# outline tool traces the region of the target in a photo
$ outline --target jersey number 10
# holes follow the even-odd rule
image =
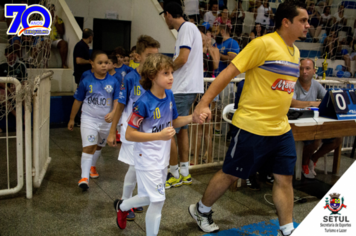
[[[153,112],[153,115],[154,119],[160,119],[161,117],[160,111],[158,107],[154,109],[156,110]]]

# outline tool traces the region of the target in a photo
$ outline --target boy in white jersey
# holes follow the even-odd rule
[[[129,168],[125,176],[122,197],[122,199],[127,199],[131,197],[137,181],[136,178],[136,173],[134,165],[133,153],[134,143],[126,140],[125,135],[127,126],[127,122],[132,111],[133,105],[145,92],[140,83],[142,66],[148,55],[158,53],[158,49],[160,46],[159,42],[149,36],[143,35],[138,38],[136,46],[137,50],[137,57],[141,62],[138,68],[127,74],[123,79],[120,90],[119,103],[118,108],[113,121],[108,139],[108,144],[111,146],[116,146],[115,137],[115,132],[118,122],[121,117],[121,122],[119,123],[121,135],[120,139],[122,143],[119,155],[119,160],[129,165]],[[130,220],[134,220],[135,216],[134,212],[131,210],[127,219]],[[142,208],[138,209],[132,209],[136,212],[143,212]]]
[[[126,218],[130,209],[136,207],[149,205],[146,216],[146,235],[157,235],[159,229],[161,214],[165,199],[165,184],[170,155],[170,149],[171,139],[175,134],[174,128],[184,126],[192,121],[191,115],[178,117],[177,109],[171,89],[173,82],[173,63],[171,59],[166,56],[159,54],[153,54],[148,56],[143,66],[141,74],[142,78],[140,82],[146,93],[139,98],[134,105],[129,121],[126,133],[126,139],[135,142],[134,147],[134,160],[136,171],[138,187],[138,195],[128,199],[115,201],[117,213],[117,224],[120,229],[126,228]],[[202,121],[207,116],[201,115]]]
[[[83,149],[81,161],[82,177],[78,184],[78,186],[84,190],[89,189],[89,174],[91,178],[98,178],[99,176],[96,170],[96,163],[101,153],[101,149],[105,146],[111,123],[113,119],[118,103],[117,101],[119,96],[120,85],[116,78],[107,73],[108,56],[100,50],[93,53],[91,62],[93,73],[88,75],[85,79],[80,82],[79,86],[74,95],[75,100],[72,108],[68,129],[72,131],[74,126],[74,119],[82,103],[81,130]]]

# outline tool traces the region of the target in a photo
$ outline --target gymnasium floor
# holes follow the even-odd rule
[[[117,160],[119,149],[109,147],[103,148],[102,157],[98,162],[97,168],[100,175],[98,179],[90,181],[90,188],[86,193],[76,186],[81,174],[80,166],[81,146],[80,131],[78,127],[71,133],[65,128],[51,129],[50,154],[53,159],[40,189],[36,189],[31,200],[25,199],[25,189],[13,196],[0,197],[0,235],[141,235],[145,235],[145,213],[137,214],[135,222],[128,222],[126,230],[120,230],[115,223],[116,214],[112,202],[121,195],[124,177],[128,167]],[[222,231],[218,235],[277,235],[276,227],[272,227],[277,218],[274,208],[264,200],[264,194],[271,194],[271,187],[263,183],[261,191],[252,191],[244,186],[235,192],[228,191],[213,207],[214,214],[213,218]],[[201,197],[210,179],[220,167],[216,167],[191,171],[194,183],[190,186],[184,186],[166,191],[166,201],[163,209],[159,235],[205,235],[198,228],[187,211],[189,204],[196,203]],[[323,160],[320,160],[317,167],[317,180],[310,180],[294,181],[295,195],[299,197],[318,196],[319,198],[308,198],[306,203],[296,203],[294,209],[294,222],[300,223],[336,181],[340,176],[323,175]],[[354,160],[348,157],[349,153],[342,156],[340,174],[344,173]],[[5,164],[0,164],[0,188],[6,187],[6,169]],[[0,163],[5,163],[4,150],[5,142],[0,140]],[[332,166],[332,156],[328,157],[328,169],[330,173]],[[11,161],[10,170],[14,167],[14,157]],[[16,181],[12,180],[10,184],[14,185]],[[266,196],[270,201],[272,197]]]

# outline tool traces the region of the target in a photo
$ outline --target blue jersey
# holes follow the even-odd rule
[[[82,75],[80,81],[81,82],[84,78],[88,76],[93,75],[93,72],[90,70],[92,69],[85,71]]]
[[[135,69],[125,76],[122,80],[118,102],[124,104],[125,106],[124,110],[121,117],[120,126],[121,142],[126,143],[130,143],[132,142],[128,142],[125,138],[125,134],[126,132],[128,119],[132,111],[133,105],[145,92],[145,91],[139,81],[140,81],[141,77],[137,70]]]
[[[238,43],[234,39],[230,38],[220,44],[219,45],[215,44],[218,48],[220,53],[224,55],[228,55],[230,53],[236,54],[235,56],[240,52],[240,48]],[[225,62],[220,60],[218,69],[215,72],[215,76],[216,76],[223,70],[227,67],[228,63]]]
[[[174,121],[178,116],[178,114],[172,90],[165,90],[167,96],[161,100],[148,91],[137,100],[132,111],[128,124],[133,128],[137,129],[141,132],[148,133],[155,133],[160,132],[165,128],[172,126]],[[171,140],[166,141],[158,140],[159,141],[141,142],[136,142],[134,145],[134,156],[135,168],[139,170],[154,170],[163,169],[167,167],[169,163],[170,154]]]
[[[116,72],[116,69],[115,72],[112,76],[117,79],[117,80],[119,83],[120,85],[121,83],[123,79],[123,78],[120,74]]]
[[[119,80],[121,81],[121,79],[122,79],[129,73],[133,70],[132,68],[124,64],[119,68],[115,68],[115,70],[118,75]]]
[[[115,100],[119,98],[120,85],[118,81],[113,77],[107,73],[106,77],[102,80],[95,78],[94,74],[88,75],[84,80],[80,82],[79,86],[76,91],[74,97],[77,100],[83,102],[82,111],[82,119],[86,118],[104,121],[106,115],[112,111],[112,107]]]

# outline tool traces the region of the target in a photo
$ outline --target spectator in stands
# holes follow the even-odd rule
[[[257,0],[256,3],[256,7],[254,13],[255,23],[259,23],[267,29],[269,29],[268,28],[270,24],[270,20],[273,16],[273,14],[272,10],[269,6],[269,4],[267,0],[263,0],[262,4],[261,1],[262,0]]]
[[[219,4],[219,9],[221,9],[225,6],[227,6],[227,0],[218,0]]]
[[[62,68],[68,68],[66,61],[67,60],[68,48],[68,44],[64,39],[63,41],[63,36],[65,33],[65,29],[63,20],[56,15],[55,17],[55,5],[50,3],[49,8],[52,18],[52,24],[51,28],[50,37],[52,43],[51,45],[59,50],[62,62]]]
[[[230,27],[224,24],[220,24],[218,28],[218,33],[215,38],[216,42],[216,45],[220,52],[220,58],[219,67],[217,71],[216,72],[216,76],[222,71],[226,68],[233,58],[240,52],[240,48],[238,43],[233,39],[230,36]]]
[[[215,1],[211,1],[210,4],[210,11],[209,11],[204,14],[204,18],[203,20],[204,22],[208,22],[210,25],[211,26],[212,26],[216,18],[220,13],[218,10],[218,3]]]
[[[351,61],[354,61],[355,65],[355,70],[356,68],[356,39],[353,39],[350,44],[351,50],[351,52],[345,55],[343,55],[343,58],[345,62],[345,67],[346,65],[347,71],[349,71],[353,76],[353,71],[351,71]],[[356,76],[356,70],[354,76],[355,78]]]
[[[300,76],[297,81],[295,85],[293,98],[292,100],[291,107],[299,108],[312,107],[310,106],[318,107],[321,103],[316,99],[323,99],[326,93],[326,91],[322,85],[313,79],[315,72],[316,74],[315,63],[312,59],[302,59],[300,67]],[[339,146],[342,142],[342,138],[335,138],[333,139],[315,140],[305,141],[304,140],[303,160],[302,167],[304,176],[307,178],[315,178],[316,173],[314,169],[317,162],[319,158],[325,155]],[[320,147],[321,142],[324,144]]]
[[[328,35],[329,35],[331,26],[332,26],[333,20],[333,18],[331,14],[331,10],[330,6],[326,6],[324,9],[323,14],[321,14],[321,21],[322,29],[325,29],[327,34]]]
[[[250,36],[250,40],[252,40],[258,37],[262,36],[266,34],[266,30],[260,23],[256,23],[254,29],[251,31]]]
[[[237,0],[239,1],[236,1],[235,7],[230,16],[233,29],[232,30],[233,35],[240,37],[242,33],[242,28],[245,17],[245,13],[242,7],[242,0]]]
[[[333,27],[330,31],[329,37],[328,35],[326,38],[323,44],[324,48],[324,52],[327,53],[327,57],[332,59],[333,60],[337,59],[336,58],[337,52],[340,52],[341,50],[341,46],[339,42],[338,33],[335,27]]]
[[[207,31],[208,32],[204,26],[198,26],[199,31],[201,32],[203,45],[203,59],[204,73],[204,77],[210,77],[208,78],[214,77],[214,70],[218,69],[219,65],[220,57],[219,49],[218,48],[213,46],[211,42],[212,39],[211,36],[207,35]]]
[[[223,7],[221,12],[221,16],[219,16],[215,19],[214,24],[221,25],[219,24],[224,24],[228,26],[231,30],[232,29],[231,20],[229,18],[229,12],[227,8],[228,7]]]
[[[79,86],[80,81],[82,74],[86,71],[91,69],[90,58],[89,45],[92,41],[93,39],[93,35],[94,35],[92,30],[88,28],[87,28],[83,30],[83,35],[81,40],[75,45],[73,53],[74,74],[76,84]]]
[[[21,37],[21,47],[20,56],[20,60],[25,63],[26,67],[29,68],[32,66],[33,56],[35,44],[35,39],[33,36],[29,36],[22,34]]]
[[[309,17],[309,23],[310,25],[309,32],[314,42],[318,42],[319,41],[318,37],[322,29],[322,27],[320,24],[321,20],[321,16],[319,12],[315,9],[315,5],[314,3],[310,3],[309,8],[308,6],[307,10]]]
[[[133,46],[131,49],[130,53],[129,57],[130,55],[130,61],[129,66],[134,69],[136,69],[140,64],[141,63],[137,60],[136,47],[137,46]]]
[[[200,20],[199,5],[199,0],[184,0],[184,5],[185,7],[184,12],[188,17],[189,19],[195,21],[192,23],[196,24],[200,24]]]
[[[344,5],[339,5],[338,10],[339,11],[334,14],[333,21],[337,31],[341,30],[346,32],[347,36],[347,37],[346,41],[344,41],[341,43],[347,44],[351,42],[352,38],[351,31],[351,27],[348,27],[347,24],[348,15],[347,17],[344,13]]]

